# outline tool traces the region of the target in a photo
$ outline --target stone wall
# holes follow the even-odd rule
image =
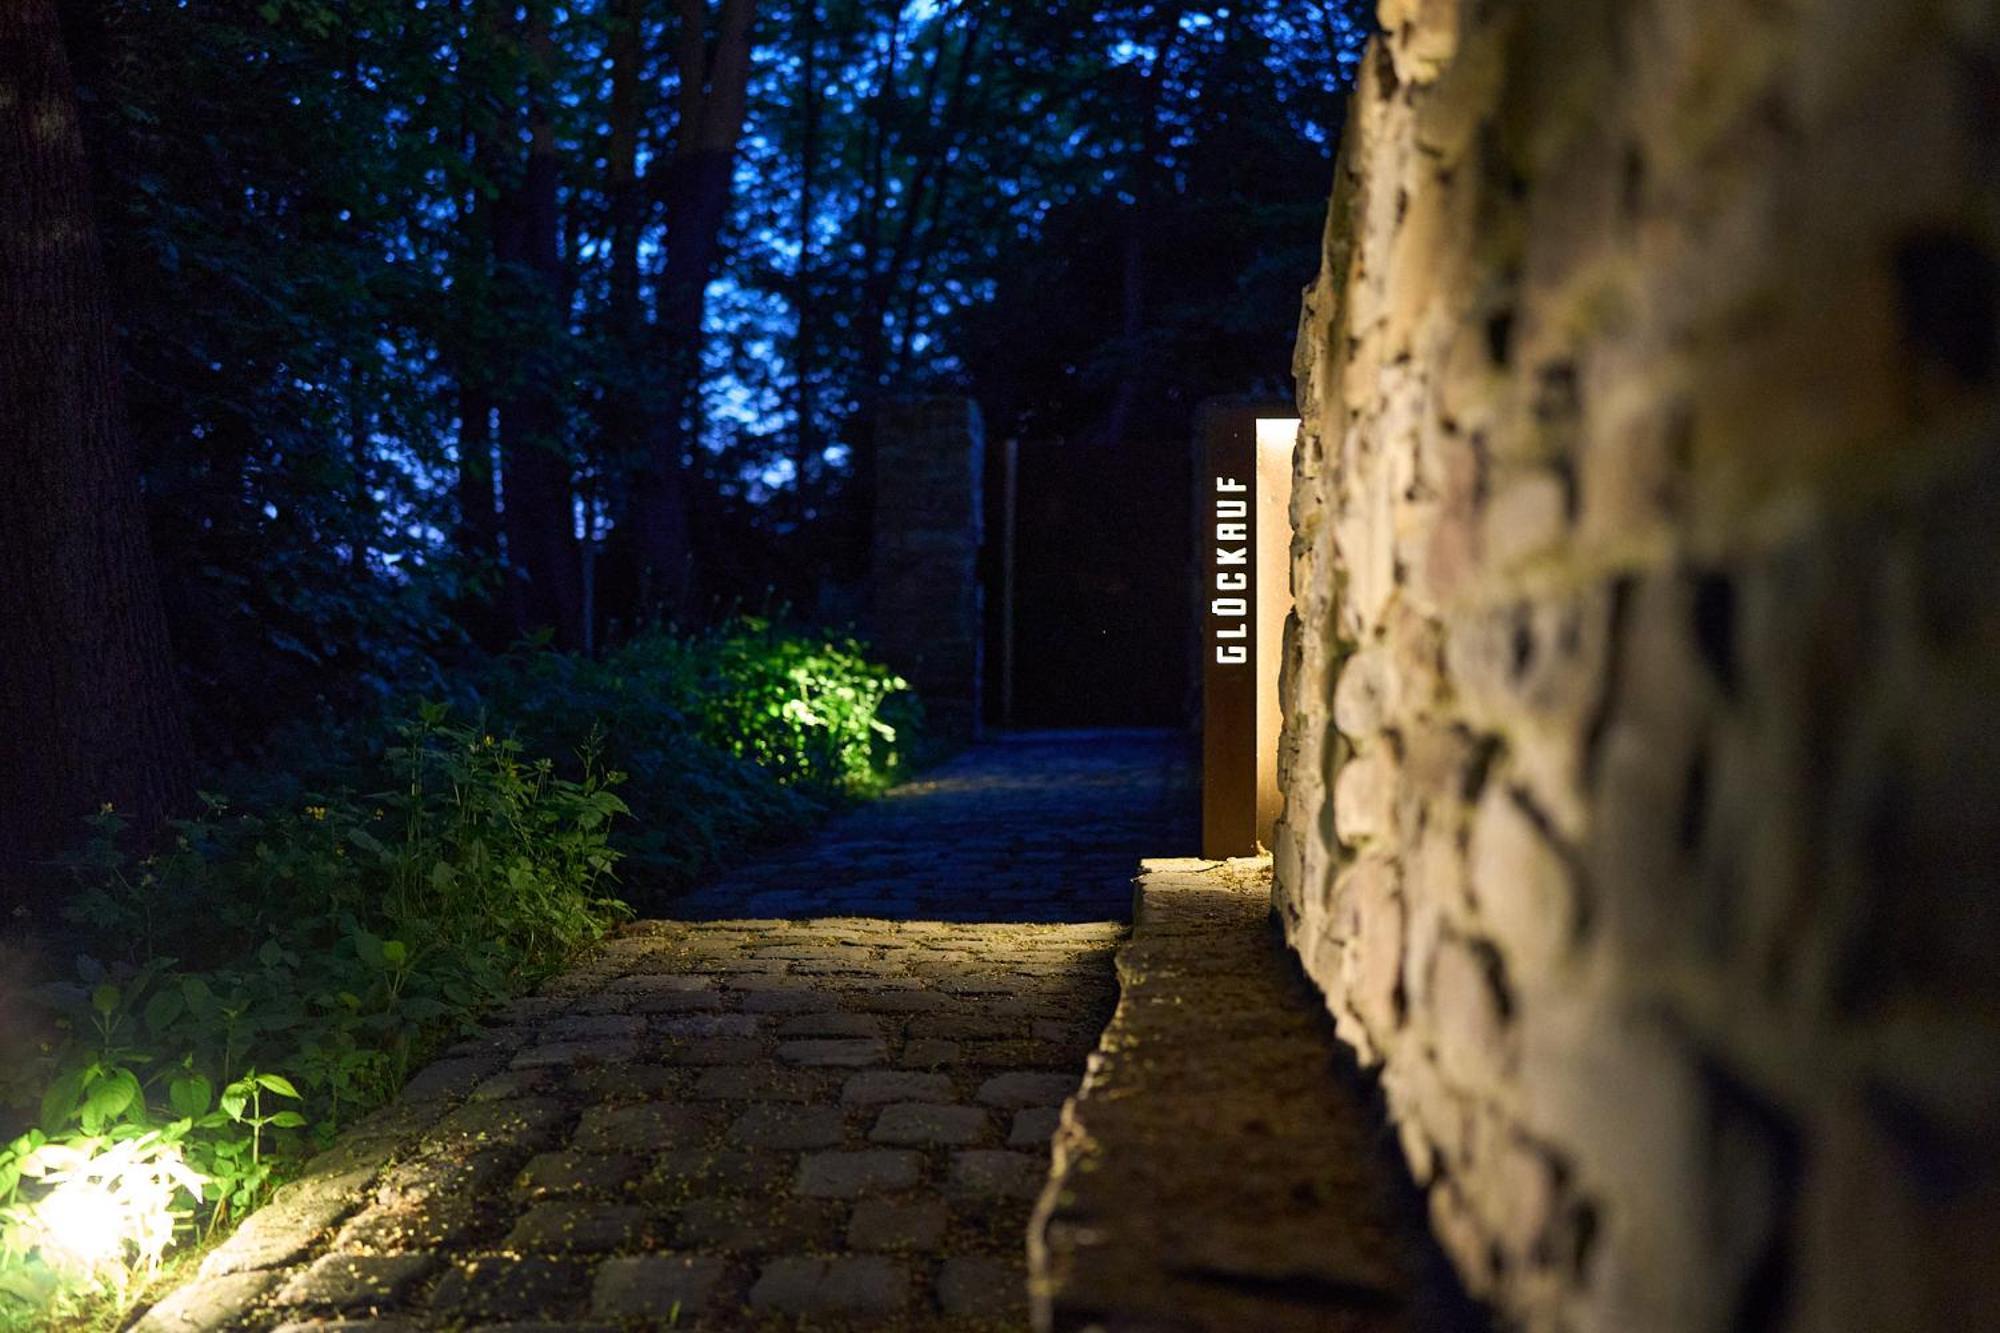
[[[1864,0],[1383,0],[1343,149],[1319,279],[1307,293],[1295,364],[1304,429],[1299,453],[1277,901],[1287,932],[1349,1041],[1380,1071],[1392,1117],[1441,1239],[1473,1290],[1530,1328],[1993,1328],[2000,1211],[2000,463],[1995,310],[2000,284],[2000,27],[1992,4]]]
[[[935,734],[965,738],[977,733],[982,692],[983,652],[983,602],[978,567],[983,528],[983,427],[976,403],[961,397],[896,398],[884,404],[877,421],[874,531],[870,577],[871,627],[884,658],[909,679],[924,701],[928,728]]]

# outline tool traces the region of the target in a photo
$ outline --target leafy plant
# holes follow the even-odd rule
[[[611,844],[625,857],[623,876],[630,889],[655,896],[687,885],[740,850],[798,829],[827,808],[878,791],[907,769],[921,726],[921,707],[900,678],[868,658],[859,645],[747,616],[696,636],[644,636],[598,659],[530,651],[511,653],[470,684],[468,703],[509,720],[518,735],[543,753],[573,753],[590,741],[592,726],[606,761],[629,776],[621,791],[635,814],[615,831]]]
[[[852,645],[753,620],[695,637],[651,636],[597,661],[534,650],[505,658],[465,683],[455,703],[424,702],[291,748],[296,771],[237,782],[235,798],[212,794],[160,844],[135,849],[119,813],[104,809],[67,865],[74,885],[66,906],[80,950],[69,976],[39,985],[25,999],[40,1021],[40,1050],[0,1080],[23,1122],[0,1150],[0,1327],[34,1323],[78,1300],[122,1300],[179,1236],[214,1236],[256,1205],[296,1161],[390,1096],[438,1043],[562,963],[628,909],[607,891],[614,875],[637,863],[666,885],[683,882],[764,837],[885,784],[901,767],[917,712],[899,680]]]
[[[375,791],[335,790],[289,806],[237,809],[213,795],[203,816],[177,823],[170,846],[134,860],[116,812],[104,811],[71,868],[78,882],[70,913],[99,951],[78,958],[75,976],[37,991],[60,1037],[46,1056],[35,1126],[0,1154],[0,1306],[37,1307],[56,1294],[113,1290],[155,1262],[178,1224],[209,1231],[254,1207],[285,1167],[354,1116],[385,1100],[436,1039],[558,964],[623,909],[601,890],[618,859],[606,837],[625,807],[591,751],[579,756],[576,777],[558,776],[552,760],[529,758],[520,742],[453,722],[444,706],[426,703],[396,726],[374,769]],[[82,1208],[97,1216],[108,1248],[90,1249],[82,1266],[50,1216]]]

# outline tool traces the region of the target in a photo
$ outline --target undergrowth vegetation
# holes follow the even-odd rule
[[[69,1310],[115,1310],[174,1245],[217,1235],[256,1203],[306,1154],[395,1093],[412,1068],[486,1009],[535,983],[627,911],[621,894],[661,895],[838,802],[878,790],[904,765],[916,701],[856,646],[745,620],[700,637],[652,636],[596,661],[539,651],[507,656],[462,683],[455,699],[421,702],[291,747],[285,774],[236,774],[154,846],[133,847],[118,811],[105,809],[68,863],[67,928],[36,952],[74,961],[0,998],[10,1016],[0,1089],[13,1120],[0,1151],[0,1326],[37,1327]]]

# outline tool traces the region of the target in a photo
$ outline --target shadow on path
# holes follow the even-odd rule
[[[809,839],[714,880],[666,906],[665,914],[681,919],[859,916],[963,922],[1035,922],[1128,920],[1134,875],[1141,857],[1192,855],[1198,832],[1198,783],[1186,735],[1165,730],[1020,732],[983,743],[832,823]]]
[[[1098,732],[1017,736],[979,746],[780,854],[707,885],[658,918],[625,925],[537,995],[514,1002],[412,1079],[397,1101],[350,1129],[138,1323],[138,1332],[529,1329],[1021,1329],[1027,1322],[1025,1234],[1059,1113],[1117,1000],[1111,955],[1123,936],[1139,857],[1186,850],[1193,836],[1195,791],[1182,737],[1165,733]]]

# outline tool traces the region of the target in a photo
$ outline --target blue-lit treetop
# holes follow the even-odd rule
[[[110,0],[66,8],[155,539],[177,650],[201,697],[232,699],[231,730],[367,684],[421,676],[442,658],[543,625],[570,643],[601,645],[660,615],[694,619],[728,602],[807,604],[858,569],[857,476],[867,476],[870,423],[883,394],[933,388],[977,397],[996,438],[1183,441],[1190,404],[1208,394],[1282,388],[1298,289],[1310,279],[1343,103],[1365,28],[1359,3],[860,3],[856,0],[264,0],[264,4]]]

